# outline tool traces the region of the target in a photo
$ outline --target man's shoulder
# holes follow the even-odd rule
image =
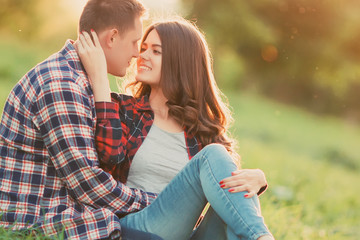
[[[71,70],[66,62],[65,58],[58,52],[59,53],[55,53],[43,61],[37,64],[34,68],[34,73],[45,78],[44,81],[45,79],[46,82],[47,78],[62,77],[63,75],[67,75]]]
[[[64,51],[60,51],[58,52],[53,54],[46,59],[35,67],[35,70],[40,76],[45,77],[45,81],[50,79],[53,80],[65,79],[70,80],[74,80],[78,77],[79,73],[78,72],[80,71],[73,67],[74,63],[73,64],[74,60],[70,59],[65,55],[64,56]]]
[[[64,83],[68,84],[70,82],[78,85],[82,87],[87,87],[88,83],[87,78],[81,64],[79,59],[75,51],[70,42],[67,42],[63,48],[59,51],[53,54],[43,61],[39,63],[31,70],[25,75],[25,78],[30,80],[31,85],[37,84],[36,85],[41,88],[51,83]]]
[[[37,97],[44,87],[48,85],[50,82],[62,79],[64,79],[64,72],[58,69],[62,67],[57,67],[55,66],[65,65],[64,63],[60,63],[63,61],[59,53],[54,53],[49,57],[36,65],[27,72],[18,82],[14,87],[11,93],[20,97],[26,95],[26,99],[32,99]],[[70,72],[66,66],[61,68],[66,72]]]

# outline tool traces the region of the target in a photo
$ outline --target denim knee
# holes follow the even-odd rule
[[[233,162],[233,161],[229,153],[226,149],[222,144],[213,143],[206,146],[198,153],[200,153],[209,161],[213,160],[216,161],[220,161],[218,160],[225,161],[229,161]]]
[[[221,153],[228,154],[228,153],[225,147],[221,144],[216,143],[212,143],[212,144],[207,145],[200,151],[202,152],[206,153],[205,154],[218,152]]]

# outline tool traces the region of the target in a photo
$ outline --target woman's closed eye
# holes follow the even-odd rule
[[[157,55],[160,55],[161,53],[161,51],[157,50],[153,50],[153,53]]]

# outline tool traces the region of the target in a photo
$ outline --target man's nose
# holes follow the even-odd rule
[[[134,54],[133,52],[133,57],[136,58],[140,57],[139,56],[139,52],[138,49],[135,49]]]

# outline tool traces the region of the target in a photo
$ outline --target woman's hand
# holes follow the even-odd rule
[[[256,195],[261,188],[267,185],[267,181],[266,180],[265,175],[262,170],[258,169],[243,169],[233,172],[231,177],[226,178],[221,181],[220,182],[221,187],[225,189],[231,188],[228,191],[232,193],[246,191],[249,192],[243,196],[246,198],[250,198]]]
[[[95,101],[111,101],[109,81],[107,77],[107,67],[105,55],[102,48],[96,33],[92,29],[91,32],[94,42],[88,33],[84,31],[79,35],[79,39],[74,43],[75,48],[77,51],[81,61],[88,75],[94,93]]]

